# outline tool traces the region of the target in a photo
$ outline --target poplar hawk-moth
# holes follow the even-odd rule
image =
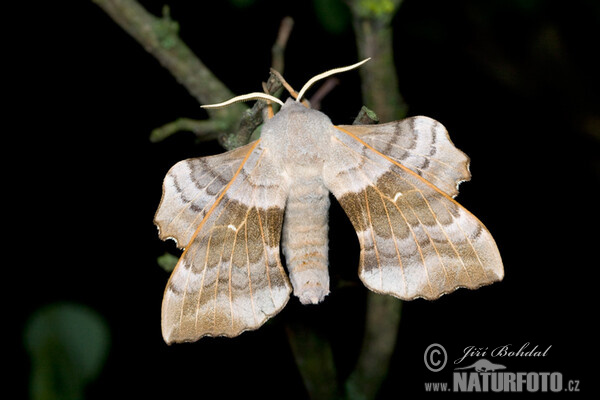
[[[364,285],[373,291],[406,300],[417,298],[434,299],[459,287],[476,288],[502,279],[504,274],[500,254],[490,233],[478,219],[455,201],[459,183],[470,179],[469,158],[453,145],[444,126],[431,118],[420,116],[378,125],[335,126],[326,115],[300,102],[306,90],[318,79],[359,66],[363,63],[331,70],[310,80],[296,96],[283,103],[279,99],[259,93],[242,96],[214,106],[223,106],[239,100],[262,99],[281,104],[280,111],[262,124],[261,138],[240,148],[217,155],[181,161],[171,168],[164,179],[162,199],[155,217],[161,239],[173,238],[184,251],[166,286],[162,308],[162,332],[166,343],[195,341],[204,336],[236,336],[244,331],[256,329],[285,306],[292,290],[303,304],[318,303],[329,293],[328,255],[328,214],[330,191],[344,209],[357,233],[360,245],[359,275]],[[280,246],[286,261],[287,273],[280,259]]]

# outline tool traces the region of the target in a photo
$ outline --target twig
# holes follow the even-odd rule
[[[317,90],[310,99],[311,108],[319,110],[321,107],[321,102],[326,95],[328,94],[339,84],[340,80],[335,77],[331,77],[326,79],[323,83]]]
[[[284,55],[288,40],[294,25],[294,20],[289,16],[284,18],[281,22],[278,34],[275,42],[272,48],[272,67],[278,71],[283,72],[285,63],[284,60]]]
[[[219,133],[228,127],[217,118],[213,118],[206,120],[197,120],[186,118],[180,118],[155,129],[151,132],[150,141],[155,143],[163,140],[177,132],[184,131],[192,132],[202,141],[206,141],[216,139]]]

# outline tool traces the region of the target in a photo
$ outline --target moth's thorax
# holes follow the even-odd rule
[[[310,166],[320,170],[329,151],[330,141],[330,133],[333,126],[329,118],[324,114],[316,110],[309,109],[292,99],[288,100],[278,113],[264,124],[261,136],[263,145],[276,153],[283,160],[291,173],[298,171],[298,167]]]

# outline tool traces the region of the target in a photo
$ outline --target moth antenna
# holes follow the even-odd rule
[[[201,107],[206,109],[215,108],[219,108],[223,107],[228,106],[235,103],[253,100],[265,100],[274,101],[282,106],[285,104],[281,100],[271,95],[263,93],[258,92],[254,92],[248,94],[237,96],[231,99],[221,103],[208,105],[202,105]]]
[[[296,101],[300,101],[304,95],[307,90],[316,82],[320,80],[328,77],[335,74],[345,72],[357,68],[371,59],[370,57],[355,64],[349,66],[332,69],[325,72],[317,75],[310,79],[302,88],[298,94]]]

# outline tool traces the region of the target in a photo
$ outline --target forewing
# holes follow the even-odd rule
[[[357,232],[361,248],[359,274],[365,285],[373,291],[392,295],[407,300],[419,297],[434,299],[459,287],[475,288],[503,279],[503,267],[497,247],[490,233],[480,221],[440,189],[416,173],[376,150],[360,138],[345,130],[337,128],[333,134],[331,157],[325,166],[325,183],[343,207]]]
[[[266,149],[254,143],[246,152],[233,176],[213,202],[204,207],[203,217],[198,223],[184,252],[170,278],[165,291],[162,309],[162,325],[163,337],[167,343],[193,341],[205,336],[237,336],[243,331],[259,328],[268,318],[281,310],[289,298],[291,286],[279,258],[279,245],[283,215],[288,186],[279,169],[271,160]]]
[[[226,187],[233,178],[245,158],[254,147],[255,142],[237,149],[213,156],[189,159],[178,162],[168,172],[163,183],[163,195],[158,209],[153,220],[159,229],[159,237],[164,240],[169,238],[175,240],[178,247],[185,249],[196,229],[211,207],[223,192]]]
[[[398,121],[375,125],[359,125],[339,126],[344,130],[350,132],[371,147],[397,163],[401,164],[432,183],[447,194],[453,197],[458,194],[458,184],[470,180],[469,159],[463,152],[456,148],[450,139],[447,131],[443,125],[437,121],[428,117],[417,116]]]

